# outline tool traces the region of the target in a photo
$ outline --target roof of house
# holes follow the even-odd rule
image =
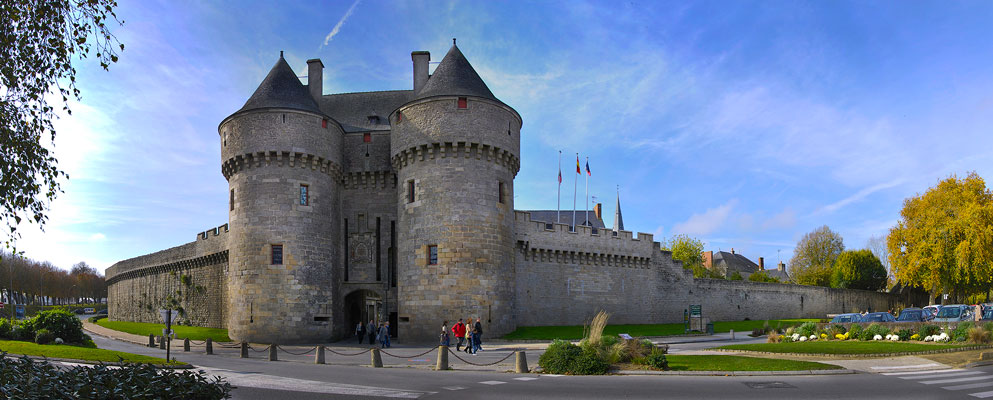
[[[437,96],[472,96],[498,101],[459,49],[454,44],[424,85],[416,95],[414,100]]]
[[[395,90],[393,91],[382,91],[334,94],[322,96],[320,104],[322,110],[334,119],[340,123],[345,132],[352,132],[386,130],[391,130],[389,116],[395,110],[412,99],[413,95],[413,90]],[[371,116],[379,117],[378,121],[370,120]]]
[[[557,214],[557,210],[520,210],[530,213],[532,221],[540,221],[548,223],[555,223],[557,222],[565,224],[572,225],[572,218],[573,214],[572,210],[561,210],[561,219],[558,219]],[[602,219],[596,217],[595,213],[591,210],[589,213],[590,225],[595,228],[603,228],[605,227]],[[576,211],[576,218],[579,223],[577,225],[584,225],[586,210],[582,211]]]
[[[270,108],[283,108],[300,110],[323,114],[306,87],[302,84],[284,58],[281,55],[268,74],[245,104],[236,114],[250,110]]]
[[[736,254],[722,251],[714,252],[713,259],[713,264],[717,264],[721,262],[724,262],[726,266],[726,270],[730,273],[732,271],[746,272],[750,273],[759,271],[759,266],[747,258],[740,254]]]
[[[764,271],[766,275],[780,280],[780,282],[785,283],[789,283],[791,280],[791,278],[786,271],[782,271],[777,269],[765,269]]]

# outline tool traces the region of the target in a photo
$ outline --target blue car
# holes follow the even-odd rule
[[[933,322],[950,322],[971,321],[973,317],[972,307],[965,305],[945,305],[940,308],[937,315],[933,320]]]
[[[840,314],[835,316],[829,323],[856,323],[861,322],[862,316],[858,313],[848,313],[846,314]]]

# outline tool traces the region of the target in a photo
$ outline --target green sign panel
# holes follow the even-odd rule
[[[690,305],[690,316],[694,317],[698,317],[702,315],[701,305]]]

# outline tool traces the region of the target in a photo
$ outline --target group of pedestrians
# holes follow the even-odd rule
[[[482,342],[483,329],[480,318],[477,318],[475,324],[472,323],[472,318],[468,318],[465,322],[460,318],[457,323],[453,325],[450,331],[455,337],[457,341],[456,347],[456,351],[463,351],[467,353],[475,355],[477,352],[482,350],[481,346]],[[449,334],[449,330],[447,326],[447,320],[443,324],[441,332],[441,344],[445,346],[450,346]],[[466,348],[462,349],[463,343]]]
[[[358,338],[358,342],[360,345],[366,336],[369,344],[374,345],[378,343],[381,348],[391,348],[389,322],[382,323],[377,326],[373,320],[370,320],[368,324],[364,325],[360,322],[356,325],[355,334]]]

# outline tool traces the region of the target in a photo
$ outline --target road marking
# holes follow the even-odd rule
[[[483,381],[478,383],[489,385],[495,385],[504,384],[507,382],[499,381]]]
[[[246,373],[238,374],[230,370],[205,367],[198,367],[210,375],[219,375],[234,386],[281,390],[288,391],[298,391],[316,393],[349,395],[356,396],[373,396],[397,398],[408,398],[415,399],[434,392],[426,392],[388,388],[355,385],[327,382],[307,380],[255,373]]]
[[[513,379],[521,381],[529,381],[536,380],[539,378],[531,377],[516,377],[518,378],[513,378]]]
[[[931,385],[929,384],[938,384],[960,382],[973,381],[982,380],[993,379],[993,376],[987,376],[971,377],[964,378],[944,379],[940,380],[924,381],[920,381],[919,383]]]
[[[887,370],[894,369],[892,370],[901,369],[910,369],[917,368],[934,367],[941,366],[943,364],[931,363],[929,364],[912,365],[904,366],[896,366],[886,367],[882,366],[878,367],[871,367],[871,369],[877,370],[881,370],[885,369]]]
[[[950,390],[960,390],[980,388],[993,386],[993,382],[983,382],[985,383],[980,383],[968,384],[952,386],[942,387],[943,389]]]
[[[467,388],[468,387],[458,386],[447,386],[442,388],[451,391],[462,390]]]
[[[969,395],[971,396],[981,398],[993,397],[993,391],[987,391],[989,392],[985,392],[973,393]]]
[[[968,372],[964,371],[962,372],[958,372],[943,374],[929,375],[925,377],[919,376],[902,376],[897,378],[904,379],[930,379],[945,378],[961,376],[981,374],[985,373],[981,371],[976,371]]]
[[[539,376],[548,377],[561,377],[565,375],[553,374],[543,374]]]
[[[961,371],[965,371],[961,369],[946,369],[944,370],[931,370],[925,371],[903,372],[881,373],[881,375],[890,376],[912,375],[929,374],[935,374],[952,372]]]

